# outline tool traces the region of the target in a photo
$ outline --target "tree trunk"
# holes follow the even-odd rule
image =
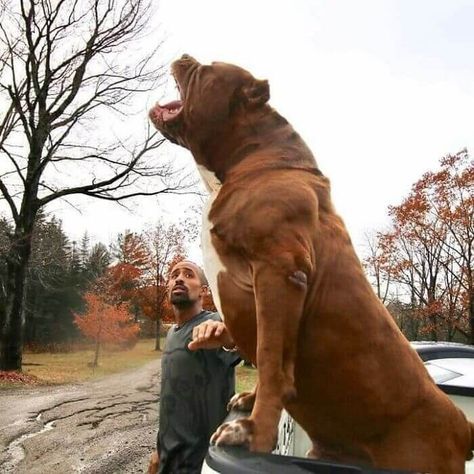
[[[161,325],[161,317],[159,316],[158,315],[156,320],[155,339],[155,351],[161,351],[160,333]]]
[[[430,335],[432,341],[438,341],[438,330],[437,326],[438,318],[438,313],[433,313],[428,316],[428,320],[430,324]],[[428,307],[431,311],[432,305],[436,302],[435,294],[435,290],[433,289],[435,286],[435,282],[430,281],[431,288],[428,289],[428,293],[427,298]]]
[[[22,366],[23,335],[24,325],[24,303],[26,272],[31,250],[31,232],[32,226],[27,226],[30,228],[23,232],[16,231],[13,240],[8,256],[7,271],[7,278],[5,296],[1,308],[3,324],[1,329],[0,356],[0,370],[8,371],[21,370]]]
[[[430,332],[431,340],[437,342],[438,340],[437,320],[436,314],[431,316],[428,317],[428,318],[430,322],[431,328]]]
[[[95,354],[94,360],[92,366],[93,368],[98,367],[98,362],[100,346],[100,340],[98,337],[96,341]]]
[[[412,335],[411,337],[415,340],[419,339],[418,338],[419,328],[419,324],[418,320],[415,315],[416,313],[416,308],[417,304],[413,284],[411,287],[410,310],[409,314],[411,331]]]
[[[36,289],[28,280],[28,275],[25,282],[24,309],[24,345],[42,343],[45,341],[39,341],[38,338],[38,316],[40,313],[39,306],[40,308],[40,298]]]
[[[470,339],[470,344],[474,345],[474,290],[470,291],[469,312],[469,319]]]

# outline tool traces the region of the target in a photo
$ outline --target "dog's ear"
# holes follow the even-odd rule
[[[247,82],[236,89],[230,100],[230,111],[232,112],[242,107],[248,109],[254,109],[264,105],[269,100],[270,96],[269,84],[267,80],[261,80],[253,79]]]
[[[253,80],[250,84],[244,85],[242,89],[242,96],[245,104],[251,108],[256,108],[263,105],[268,102],[270,97],[270,93],[269,84],[267,80]]]
[[[234,105],[237,105],[237,103],[241,103],[246,107],[252,109],[259,107],[267,103],[270,98],[270,87],[267,80],[261,80],[255,79],[251,82],[243,85],[237,92],[234,98]]]

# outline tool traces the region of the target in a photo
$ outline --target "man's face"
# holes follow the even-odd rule
[[[199,268],[190,262],[180,262],[173,267],[168,283],[168,294],[170,301],[174,306],[181,307],[186,307],[191,306],[201,299],[205,294],[207,290],[206,286],[202,282],[199,275]]]

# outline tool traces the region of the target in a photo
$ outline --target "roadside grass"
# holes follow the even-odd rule
[[[103,348],[99,356],[99,367],[93,368],[88,365],[94,358],[94,350],[90,349],[64,353],[52,353],[46,352],[42,353],[24,352],[23,357],[23,372],[17,373],[11,377],[0,377],[0,390],[18,387],[45,385],[57,385],[69,383],[77,383],[99,378],[139,366],[161,357],[161,352],[154,351],[155,341],[152,337],[151,339],[140,339],[132,349],[119,351]],[[255,387],[257,370],[252,367],[246,367],[241,364],[236,369],[236,392],[250,391]],[[163,349],[164,337],[160,342]]]
[[[257,371],[254,367],[250,367],[244,366],[241,363],[236,369],[236,391],[237,393],[245,391],[252,391],[255,386],[257,378]]]
[[[99,356],[99,367],[93,368],[88,365],[95,358],[93,349],[64,353],[34,353],[24,352],[23,357],[23,374],[36,381],[35,385],[52,385],[68,383],[75,383],[98,378],[136,367],[161,357],[161,353],[154,350],[155,340],[151,339],[140,339],[131,350],[108,350],[104,347]],[[18,387],[21,382],[4,381],[0,380],[0,388],[7,388]]]

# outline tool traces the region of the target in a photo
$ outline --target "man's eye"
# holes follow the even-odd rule
[[[193,276],[193,274],[189,273],[188,272],[185,276],[188,278],[192,278]]]

